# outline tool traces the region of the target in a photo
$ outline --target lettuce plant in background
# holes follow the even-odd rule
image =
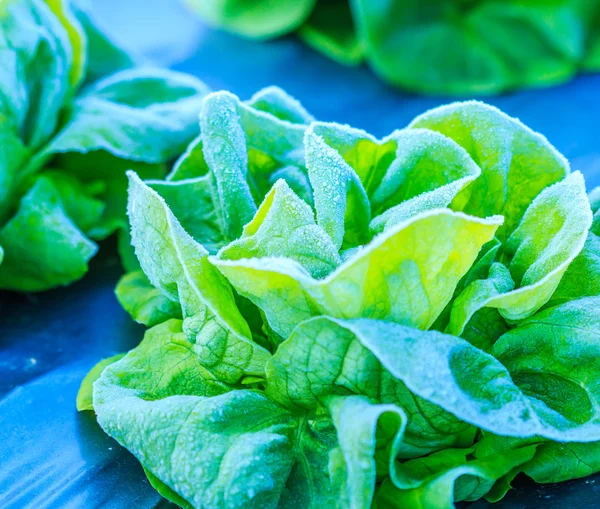
[[[385,2],[366,0],[292,0],[273,2],[269,0],[250,1],[240,0],[187,0],[188,4],[208,22],[246,37],[267,39],[296,31],[305,42],[331,58],[347,65],[356,65],[364,61],[386,82],[415,92],[447,95],[493,94],[514,88],[548,86],[567,81],[580,71],[598,71],[600,67],[600,0],[392,0]]]
[[[301,106],[278,89],[268,88],[245,103],[225,91],[206,95],[200,114],[201,134],[185,151],[166,180],[143,180],[130,172],[128,208],[133,243],[141,269],[123,276],[116,295],[133,318],[149,327],[141,344],[131,352],[101,362],[83,381],[77,403],[79,410],[93,409],[102,428],[138,458],[156,490],[182,507],[297,508],[337,507],[344,508],[395,507],[450,508],[457,501],[502,499],[514,477],[523,472],[542,484],[581,477],[600,470],[600,244],[597,220],[598,191],[587,197],[583,177],[540,135],[494,108],[478,102],[456,103],[427,112],[381,140],[348,126],[315,121]]]
[[[91,20],[84,5],[66,0],[5,0],[0,5],[0,49],[3,71],[0,75],[0,243],[0,288],[25,291],[38,291],[70,283],[85,274],[89,260],[98,250],[94,240],[101,240],[125,225],[126,185],[125,171],[131,168],[144,177],[161,177],[166,173],[164,165],[178,155],[197,134],[197,111],[207,88],[194,78],[173,72],[135,67],[135,60],[112,42]]]

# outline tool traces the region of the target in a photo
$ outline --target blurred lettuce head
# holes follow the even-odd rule
[[[136,66],[137,60],[111,40],[92,20],[83,2],[31,0],[7,0],[0,3],[0,53],[5,71],[0,76],[0,258],[0,289],[39,291],[74,282],[86,273],[89,260],[97,251],[96,241],[126,227],[126,169],[133,169],[145,178],[165,175],[165,163],[172,161],[197,134],[197,113],[202,98],[209,90],[198,80],[178,73]]]
[[[130,171],[128,208],[132,242],[141,269],[122,277],[116,296],[136,320],[150,327],[140,345],[128,354],[104,361],[84,380],[78,401],[79,409],[95,409],[100,426],[140,460],[154,488],[181,507],[398,507],[446,508],[461,500],[500,499],[520,471],[543,483],[585,476],[600,469],[600,313],[600,256],[595,220],[583,179],[544,137],[492,107],[478,102],[456,103],[423,113],[407,127],[380,139],[348,126],[315,121],[298,103],[277,88],[268,88],[244,102],[228,92],[210,93],[202,102],[199,137],[185,150],[166,180],[143,180]]]
[[[384,2],[369,0],[293,0],[275,2],[268,0],[187,0],[188,4],[207,22],[246,37],[266,39],[295,31],[309,45],[333,59],[347,65],[355,65],[366,62],[380,78],[393,85],[421,93],[451,95],[493,94],[517,88],[549,86],[567,81],[581,71],[594,72],[600,70],[600,0],[509,0],[505,1],[435,0],[392,0]]]

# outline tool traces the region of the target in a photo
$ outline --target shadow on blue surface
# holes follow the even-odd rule
[[[112,291],[121,271],[111,245],[104,245],[104,255],[93,261],[89,276],[73,286],[32,297],[10,294],[0,294],[0,437],[0,508],[145,508],[166,505],[150,486],[136,460],[101,431],[91,413],[76,414],[74,399],[81,379],[98,360],[129,349],[139,342],[143,330],[132,323],[117,303]],[[96,11],[114,33],[147,55],[178,70],[197,75],[214,89],[228,89],[245,99],[264,86],[276,84],[293,94],[319,119],[347,123],[381,136],[406,125],[415,115],[450,99],[417,97],[393,90],[378,81],[366,68],[344,68],[324,58],[290,37],[269,43],[247,41],[203,27],[176,2],[161,0],[96,0]],[[583,77],[558,88],[516,93],[486,100],[541,132],[586,175],[589,188],[600,184],[600,144],[597,132],[600,113],[600,75]],[[557,508],[583,509],[600,506],[600,476],[553,486],[534,486],[523,482],[494,508],[510,509]],[[470,505],[474,509],[489,507],[484,501]]]
[[[131,507],[154,507],[161,499],[149,485],[138,463],[128,452],[121,448],[100,429],[91,412],[77,413],[74,402],[82,378],[99,359],[132,348],[141,340],[142,329],[134,324],[119,306],[112,290],[122,270],[116,257],[111,255],[95,258],[87,278],[66,289],[60,289],[37,296],[28,296],[5,293],[0,296],[0,383],[0,502],[1,508],[74,508],[106,506],[117,509]],[[104,245],[106,254],[115,250],[112,245]]]

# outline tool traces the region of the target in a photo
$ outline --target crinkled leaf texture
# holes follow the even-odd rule
[[[73,282],[86,272],[88,261],[98,248],[94,242],[125,226],[126,170],[133,169],[145,178],[158,178],[165,174],[165,164],[176,158],[197,134],[196,114],[208,89],[194,78],[176,73],[152,69],[133,69],[134,59],[108,38],[90,17],[83,3],[60,0],[8,0],[0,5],[0,53],[4,68],[0,78],[0,141],[0,244],[5,255],[0,268],[0,288],[24,291],[39,291]],[[81,87],[84,82],[91,85],[82,93]]]
[[[333,59],[346,65],[357,65],[365,60],[380,78],[396,86],[426,94],[448,95],[494,94],[515,88],[549,86],[569,80],[581,70],[600,71],[600,0],[571,0],[523,2],[519,0],[468,2],[461,0],[436,1],[426,0],[392,0],[385,2],[365,0],[306,0],[295,2],[277,2],[277,9],[267,1],[231,0],[188,0],[189,4],[208,22],[246,37],[263,38],[278,36],[298,28],[300,37],[309,45]]]
[[[206,95],[200,110],[201,133],[181,155],[167,179],[146,181],[130,172],[128,214],[139,268],[121,280],[116,295],[134,319],[149,326],[142,344],[122,358],[102,361],[82,384],[79,408],[94,408],[101,426],[139,459],[159,493],[183,507],[353,508],[390,507],[450,508],[458,501],[501,498],[520,471],[543,483],[584,476],[600,469],[600,273],[598,258],[597,191],[588,199],[583,178],[544,138],[492,107],[476,102],[458,103],[424,113],[406,128],[379,139],[351,127],[316,121],[285,92],[271,87],[244,102],[224,91]]]

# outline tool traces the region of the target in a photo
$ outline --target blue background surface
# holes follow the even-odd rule
[[[116,302],[112,291],[121,271],[112,242],[102,245],[102,255],[93,261],[89,275],[71,287],[33,296],[0,293],[0,508],[127,508],[169,507],[149,485],[135,459],[101,431],[90,413],[77,414],[74,402],[80,380],[99,359],[133,348],[140,340],[143,330],[131,322]],[[380,137],[405,125],[415,116],[429,108],[448,102],[449,98],[412,96],[392,89],[377,80],[366,68],[343,68],[303,46],[294,36],[267,43],[248,41],[207,28],[175,0],[96,0],[93,5],[98,16],[113,35],[153,61],[200,77],[213,89],[228,89],[245,99],[261,88],[275,83],[296,97],[319,119],[352,124]],[[543,134],[586,176],[589,189],[600,184],[600,75],[581,77],[561,87],[516,93],[486,100]],[[525,483],[494,507],[506,509],[599,507],[600,476],[587,479],[551,486],[535,486]],[[469,507],[481,509],[489,506],[483,501]]]

